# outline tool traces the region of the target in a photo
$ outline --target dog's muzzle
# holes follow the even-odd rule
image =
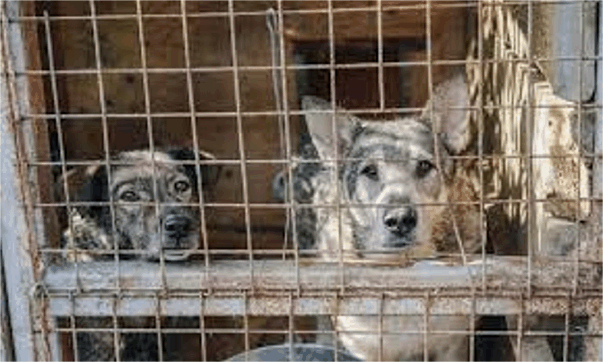
[[[384,224],[386,229],[397,236],[405,236],[413,231],[417,224],[417,214],[415,209],[410,207],[405,207],[392,210],[386,213],[384,217]]]
[[[411,205],[393,208],[385,211],[383,218],[383,222],[385,229],[389,232],[391,237],[389,238],[387,246],[397,248],[407,246],[412,239],[418,222],[418,215],[415,207]]]
[[[163,222],[163,243],[162,247],[166,259],[171,260],[182,260],[188,257],[193,249],[197,249],[197,229],[194,222],[189,216],[181,215],[168,215]]]
[[[191,222],[190,218],[183,216],[171,216],[165,219],[164,226],[164,230],[167,236],[171,239],[176,241],[176,247],[178,246],[178,242],[189,234],[191,227],[192,222]]]

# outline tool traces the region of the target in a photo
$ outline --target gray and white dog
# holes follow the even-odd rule
[[[466,201],[477,201],[476,186],[469,172],[454,158],[468,147],[472,135],[468,113],[468,94],[464,75],[457,75],[435,88],[433,97],[421,115],[380,122],[366,121],[340,111],[334,115],[329,103],[315,97],[304,97],[302,103],[307,128],[321,166],[306,173],[301,166],[308,161],[303,155],[293,171],[294,197],[296,202],[313,204],[313,235],[303,237],[303,246],[315,247],[323,259],[336,260],[341,252],[344,259],[397,260],[403,255],[426,256],[438,253],[473,253],[480,248],[479,209]],[[465,360],[468,352],[468,337],[461,332],[469,329],[469,318],[462,316],[430,316],[428,328],[432,331],[449,332],[429,335],[427,346],[424,345],[424,316],[383,317],[382,342],[379,337],[379,317],[337,316],[335,320],[341,341],[348,350],[364,360],[423,360]],[[276,196],[285,194],[277,188],[288,183],[282,174],[275,179]],[[312,195],[300,194],[300,185],[305,185]],[[304,231],[308,226],[300,219]]]
[[[198,166],[193,163],[197,159],[203,161],[215,159],[213,155],[201,150],[196,158],[194,151],[187,149],[173,149],[166,151],[135,150],[121,153],[110,161],[110,173],[104,164],[91,166],[84,170],[71,170],[62,181],[72,185],[81,185],[71,199],[84,204],[73,208],[68,216],[70,225],[63,233],[62,242],[63,254],[67,260],[81,262],[112,259],[117,246],[120,258],[139,258],[156,261],[162,257],[167,261],[186,260],[199,245],[200,222],[199,207],[199,181],[205,197],[217,181],[220,169],[218,165],[205,164]],[[79,360],[97,361],[116,360],[116,355],[113,332],[78,332],[77,337],[77,348]],[[159,360],[157,336],[153,333],[130,333],[122,335],[118,344],[120,360]],[[90,318],[82,318],[78,325],[88,328],[113,328],[112,322]],[[137,328],[152,327],[144,318],[131,318],[126,322]],[[113,206],[108,205],[112,199]]]
[[[194,151],[186,149],[174,149],[166,151],[156,151],[140,150],[123,152],[113,159],[110,174],[105,165],[94,165],[85,170],[83,185],[75,196],[75,201],[92,204],[73,208],[69,216],[71,225],[64,231],[62,241],[68,259],[73,260],[77,249],[82,249],[86,251],[78,253],[79,260],[84,261],[106,257],[112,257],[116,245],[123,254],[158,261],[161,252],[166,260],[172,261],[184,260],[199,247],[199,209],[198,205],[199,195],[198,181],[201,181],[204,194],[210,190],[216,182],[219,172],[218,165],[200,165],[200,175],[198,175],[196,166],[189,161],[195,161]],[[215,158],[210,154],[201,150],[198,157],[202,161]],[[107,204],[113,200],[113,209]]]

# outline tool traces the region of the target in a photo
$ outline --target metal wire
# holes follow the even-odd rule
[[[205,265],[207,273],[209,273],[209,245],[205,211],[205,205],[203,188],[203,184],[200,159],[199,160],[200,150],[197,128],[197,124],[194,92],[193,87],[192,72],[190,71],[191,64],[190,55],[190,44],[188,36],[189,32],[187,18],[186,2],[181,0],[182,27],[184,50],[185,65],[188,70],[187,74],[187,92],[188,96],[191,122],[191,126],[195,158],[195,165],[197,176],[197,182],[198,188],[200,216],[201,222],[202,246],[205,253]],[[209,279],[209,274],[205,276]]]
[[[294,189],[292,159],[291,134],[288,83],[287,70],[286,66],[287,62],[286,55],[286,42],[284,34],[284,13],[282,0],[277,2],[278,11],[279,51],[280,75],[282,94],[282,104],[277,109],[282,109],[283,113],[283,138],[284,140],[288,182],[286,186],[286,192],[290,198],[285,198],[285,202],[291,204],[288,215],[291,226],[293,245],[295,251],[294,258],[295,267],[298,272],[296,275],[296,280],[298,283],[300,279],[299,268],[299,242],[297,233],[298,227],[296,217],[296,204],[294,198]],[[301,293],[300,289],[297,294]]]
[[[336,13],[363,12],[370,12],[379,11],[379,7],[358,6],[352,8],[340,7],[329,10],[324,8],[308,9],[286,9],[283,13],[287,15],[298,14],[328,14],[329,12]],[[388,12],[394,10],[422,10],[426,8],[426,3],[418,3],[420,4],[390,5],[381,7],[383,12]],[[472,0],[465,2],[441,2],[437,4],[437,8],[444,9],[474,7],[479,1]],[[188,17],[212,18],[221,17],[229,17],[232,12],[209,12],[188,13]],[[109,20],[132,19],[137,17],[132,14],[101,14],[94,16],[100,20]],[[87,20],[92,19],[92,15],[54,15],[51,20],[57,21],[72,20]],[[165,13],[159,14],[145,13],[142,18],[179,18],[181,15],[177,13]],[[232,11],[233,16],[265,16],[265,11]],[[43,17],[39,16],[22,16],[9,20],[14,21],[43,21]],[[488,4],[492,7],[499,6],[525,5],[524,1],[518,0],[504,1],[504,5],[500,4]],[[545,0],[538,2],[544,4],[572,4],[575,0]],[[600,0],[579,0],[583,3],[599,3]]]
[[[242,116],[241,113],[241,96],[239,74],[239,67],[236,37],[237,30],[236,29],[234,11],[234,4],[233,0],[229,0],[228,4],[229,10],[229,22],[230,38],[231,54],[233,65],[234,91],[236,113],[236,117],[239,157],[241,161],[241,178],[244,207],[244,216],[246,232],[246,244],[249,255],[250,279],[253,280],[253,247],[251,229],[251,222],[249,204],[249,197],[247,169],[245,162],[247,157],[246,156]]]
[[[113,250],[87,250],[72,246],[75,264],[48,267],[45,279],[49,312],[64,322],[52,327],[54,333],[70,337],[75,360],[82,358],[81,335],[111,333],[115,359],[122,360],[123,345],[132,335],[143,334],[156,338],[158,358],[163,361],[173,353],[165,342],[168,335],[199,334],[199,358],[205,361],[214,357],[222,334],[241,337],[231,351],[251,351],[259,345],[256,335],[277,335],[288,343],[290,358],[301,334],[332,335],[338,348],[342,336],[373,335],[378,344],[374,359],[386,360],[390,337],[422,336],[422,360],[432,359],[430,340],[443,335],[467,335],[470,361],[481,355],[477,341],[484,336],[503,336],[513,341],[518,359],[536,338],[554,337],[562,341],[559,353],[564,361],[572,360],[575,341],[601,337],[601,326],[587,332],[574,330],[579,317],[601,315],[601,286],[594,271],[603,262],[588,254],[584,220],[572,220],[578,231],[573,254],[541,255],[533,238],[544,225],[536,225],[537,213],[551,202],[573,204],[579,211],[583,202],[601,203],[578,187],[576,196],[536,195],[535,184],[540,181],[535,162],[577,162],[602,156],[594,150],[572,149],[550,154],[537,154],[532,143],[539,109],[577,111],[577,143],[583,145],[584,111],[602,109],[601,103],[576,101],[574,106],[537,103],[535,85],[544,77],[543,63],[579,63],[578,81],[581,86],[587,77],[582,64],[602,61],[602,55],[587,54],[582,35],[579,54],[541,55],[536,44],[538,6],[574,6],[576,1],[474,1],[454,2],[426,1],[395,4],[378,0],[367,6],[345,5],[329,0],[314,10],[279,0],[271,11],[269,65],[250,65],[243,51],[246,18],[266,17],[266,10],[240,10],[242,2],[229,0],[220,11],[191,10],[187,1],[181,0],[177,12],[147,13],[145,2],[137,0],[132,13],[106,14],[96,0],[88,0],[89,14],[72,15],[44,12],[7,18],[7,24],[39,24],[44,34],[45,64],[39,69],[2,70],[2,79],[15,88],[16,78],[47,77],[48,111],[24,110],[16,122],[24,131],[31,120],[55,125],[58,157],[53,160],[21,158],[31,172],[43,167],[56,167],[66,176],[72,167],[105,166],[109,186],[113,182],[112,169],[130,164],[114,159],[108,121],[144,119],[150,154],[161,152],[153,124],[154,119],[189,119],[194,160],[176,162],[182,166],[195,166],[198,201],[161,203],[157,170],[162,166],[151,156],[153,198],[147,202],[132,202],[132,206],[153,208],[158,220],[163,207],[184,206],[199,209],[201,248],[191,252],[191,262],[173,266],[160,251],[157,265],[137,260],[145,250],[122,250],[115,240]],[[471,107],[453,107],[449,110],[464,109],[476,119],[475,152],[450,156],[451,161],[469,161],[477,165],[478,200],[454,202],[460,206],[479,207],[479,255],[465,254],[456,214],[452,216],[459,252],[437,253],[452,259],[447,280],[435,260],[428,260],[430,273],[403,264],[409,261],[391,263],[349,262],[355,250],[345,250],[343,241],[345,216],[350,210],[403,206],[408,204],[353,203],[346,201],[340,179],[345,164],[365,159],[348,157],[336,146],[332,157],[319,160],[331,167],[336,202],[299,203],[296,199],[295,166],[318,162],[294,156],[294,117],[308,114],[291,103],[295,82],[290,75],[311,72],[328,74],[328,81],[321,85],[330,97],[331,111],[323,111],[332,121],[332,139],[339,138],[339,115],[414,115],[424,108],[389,104],[386,69],[425,69],[429,99],[435,95],[437,67],[477,67],[478,78]],[[489,232],[487,222],[489,209],[501,205],[526,209],[527,252],[518,261],[487,256]],[[477,22],[474,37],[476,55],[467,59],[437,59],[438,42],[446,42],[436,37],[437,13],[443,10],[473,12]],[[320,261],[321,250],[299,250],[297,215],[306,210],[333,209],[337,219],[337,258],[332,262]],[[425,60],[397,61],[386,60],[384,41],[389,41],[385,22],[399,11],[423,15],[418,51],[425,54]],[[136,23],[140,68],[106,65],[100,21],[129,20]],[[195,66],[193,21],[227,20],[227,53],[233,64],[214,66]],[[177,35],[182,37],[183,66],[152,67],[148,61],[154,38],[148,36],[147,22],[167,19],[181,22]],[[338,58],[339,47],[354,43],[355,38],[339,40],[338,19],[348,14],[366,14],[370,20],[370,43],[376,50],[376,59],[344,63]],[[351,70],[377,71],[377,106],[341,110],[339,75]],[[91,26],[92,67],[74,68],[62,66],[56,52],[63,45],[55,40],[69,25],[84,21]],[[322,16],[326,26],[318,44],[329,51],[319,63],[297,64],[291,54],[303,41],[288,33],[290,24],[310,16]],[[94,160],[75,160],[66,149],[70,141],[63,123],[89,121],[102,125],[102,157]],[[108,75],[141,75],[144,112],[108,110]],[[149,76],[184,74],[187,107],[186,111],[154,110]],[[195,75],[232,75],[233,110],[203,112],[196,102],[205,90],[197,86]],[[207,186],[202,167],[235,166],[240,174],[240,201],[205,200]],[[276,156],[253,157],[249,152],[255,143],[246,138],[247,119],[279,118],[280,145]],[[61,102],[69,76],[95,75],[100,111],[68,110]],[[204,119],[224,121],[234,118],[235,132],[223,141],[236,144],[236,156],[217,155],[216,159],[202,160]],[[256,201],[252,166],[284,166],[286,170],[285,202]],[[84,202],[73,199],[74,187],[65,176],[60,185],[65,200],[37,200],[36,211],[48,208],[75,210],[92,206],[109,207],[111,229],[115,230],[118,219],[115,196],[110,192],[105,202]],[[248,96],[245,72],[271,72],[276,108],[267,110],[249,110],[245,105]],[[252,225],[256,211],[285,211],[291,223],[292,247],[280,249],[260,248],[262,238],[283,232],[275,226]],[[363,316],[372,310],[378,321],[376,330],[352,330],[333,317],[333,331],[298,327],[298,316]],[[523,165],[521,190],[516,194],[500,189],[517,185],[496,185],[498,192],[486,193],[491,169],[512,159]],[[486,123],[494,114],[511,113],[498,116],[500,122],[521,119],[524,134],[508,135],[516,148],[513,153],[493,152],[486,138],[505,132]],[[478,318],[502,314],[515,318],[518,325],[494,331],[479,329]],[[525,34],[503,34],[516,39],[498,39],[502,48],[489,55],[492,27],[504,33],[520,25],[497,22],[525,21]],[[423,326],[417,330],[389,330],[389,318],[420,314]],[[214,246],[212,238],[224,228],[244,238],[245,248],[230,249],[228,245]],[[468,316],[467,330],[455,331],[434,324],[439,314]],[[236,223],[212,225],[211,210],[243,210]],[[531,319],[538,314],[563,318],[563,327],[539,331]],[[513,89],[495,89],[503,84],[528,90],[519,103],[504,104],[495,92],[513,93]],[[275,329],[268,323],[256,325],[258,317],[286,317],[286,324]],[[62,255],[64,248],[52,246],[33,251],[41,256]],[[82,261],[82,254],[113,257],[110,263]],[[155,324],[126,325],[123,318],[152,318]],[[602,5],[601,0],[580,0],[581,15],[590,4]],[[101,327],[89,321],[109,316],[112,324]],[[197,326],[175,325],[166,318],[176,317],[177,324],[195,318]],[[451,206],[448,202],[416,203],[416,207]],[[515,19],[508,14],[519,8],[525,10],[525,19]],[[435,155],[443,151],[439,135],[434,134]],[[526,72],[527,78],[503,81],[503,77],[515,78],[514,72]],[[391,271],[400,269],[408,279],[397,278]],[[68,217],[65,228],[74,233],[73,221]],[[585,181],[578,166],[577,185]],[[582,15],[578,21],[582,33],[586,25]],[[281,254],[282,264],[270,264]],[[525,52],[506,56],[505,50]],[[384,253],[365,249],[366,255]],[[508,272],[500,265],[518,268]],[[342,357],[335,347],[335,361]],[[510,278],[505,286],[500,275]],[[17,95],[28,90],[14,88]],[[433,103],[428,110],[433,119]],[[481,283],[473,280],[481,273]],[[437,286],[437,278],[446,280]]]
[[[339,63],[332,66],[335,69],[361,69],[403,67],[427,66],[430,62],[417,60],[413,61],[405,60],[403,61],[363,62],[345,63],[343,64]],[[166,67],[159,67],[149,68],[145,71],[151,74],[176,73],[220,73],[233,72],[234,66],[215,66],[213,67],[192,67],[188,68]],[[584,55],[583,57],[573,56],[547,57],[533,57],[534,61],[542,63],[553,62],[563,62],[592,61],[601,60],[602,56],[592,56]],[[326,70],[331,69],[331,65],[318,63],[311,64],[288,64],[278,66],[288,70]],[[439,66],[446,65],[452,66],[457,65],[480,64],[480,62],[473,60],[433,59],[431,64]],[[96,74],[96,70],[83,68],[76,69],[55,69],[54,73],[58,75],[81,75]],[[141,68],[103,68],[100,72],[108,74],[130,74],[143,73],[145,70]],[[242,65],[238,67],[239,71],[270,71],[274,70],[274,66],[262,65]],[[483,59],[481,64],[503,64],[524,63],[525,59]],[[41,69],[24,69],[15,73],[18,75],[49,75],[51,70]],[[382,110],[387,111],[387,108]]]

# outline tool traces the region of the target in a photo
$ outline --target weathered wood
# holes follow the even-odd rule
[[[333,26],[335,38],[339,41],[366,39],[377,39],[379,33],[377,15],[377,1],[338,1],[333,3]],[[381,33],[384,39],[392,38],[423,39],[427,36],[426,21],[426,3],[422,1],[406,1],[402,2],[388,1],[382,1],[382,28]],[[323,1],[290,1],[287,5],[287,9],[306,10],[299,13],[287,14],[285,30],[286,36],[292,40],[299,41],[306,41],[329,40],[327,3]],[[453,31],[455,23],[463,23],[465,8],[461,7],[454,8],[436,5],[432,5],[431,13],[432,35],[438,35]]]
[[[228,17],[188,18],[192,67],[215,67],[232,65]],[[98,20],[102,68],[140,68],[140,55],[136,19]],[[52,21],[57,69],[93,69],[95,65],[91,22],[87,20]],[[153,69],[184,67],[183,41],[180,18],[145,18],[143,22],[148,66]],[[464,8],[443,8],[433,5],[432,31],[434,59],[461,59],[464,48]],[[264,15],[235,17],[238,65],[271,65],[271,50]],[[195,107],[197,112],[233,112],[235,107],[232,72],[193,72]],[[144,96],[141,73],[126,74],[104,74],[103,79],[107,111],[111,113],[144,113]],[[96,118],[64,121],[65,148],[68,160],[99,159],[104,158],[101,121]],[[96,74],[82,75],[63,75],[59,77],[61,111],[67,113],[99,113],[99,96]],[[243,117],[247,158],[280,159],[278,122],[276,116]],[[197,126],[200,146],[212,151],[220,158],[238,158],[238,149],[234,118],[214,117],[198,117]],[[188,112],[184,72],[163,73],[149,75],[152,112]],[[425,43],[425,17],[424,2],[405,2],[406,10],[387,10],[383,12],[384,39],[410,39]],[[242,111],[275,110],[272,88],[271,71],[239,71]],[[146,119],[111,117],[108,121],[110,151],[148,147]],[[376,11],[372,11],[369,22],[355,17],[367,18],[366,12],[334,13],[337,44],[344,44],[350,40],[376,41]],[[190,119],[154,117],[153,122],[155,144],[159,146],[192,145]],[[253,201],[265,202],[271,200],[271,177],[280,169],[272,165],[248,167]],[[225,174],[215,191],[219,201],[241,200],[241,180],[239,171]],[[108,1],[96,3],[98,14],[133,14],[132,2]],[[326,14],[287,14],[284,23],[285,29],[291,29],[299,23],[303,28],[314,29],[313,20],[316,15],[326,20]],[[52,4],[55,14],[87,14],[89,5],[85,2],[60,2]],[[144,3],[143,12],[155,14],[177,14],[181,9],[172,2]],[[275,5],[271,2],[235,2],[235,11],[261,11]],[[224,4],[196,2],[187,5],[188,12],[225,11]],[[294,71],[287,71],[289,109],[298,110]],[[323,8],[326,2],[284,2],[285,10]],[[308,36],[286,38],[286,63],[293,64],[293,50],[297,42],[308,40]],[[335,9],[376,6],[376,1],[350,2],[334,2]],[[290,122],[292,150],[296,149],[299,122],[295,116]],[[282,213],[275,211],[271,216],[262,218],[267,225],[284,225]],[[417,87],[426,88],[422,72],[417,78]],[[384,9],[400,4],[384,2]],[[418,104],[424,102],[424,96],[412,102]],[[411,74],[424,67],[413,67]],[[346,83],[341,83],[338,88],[345,89]],[[412,92],[412,97],[425,92]]]
[[[188,28],[192,67],[232,66],[228,17],[202,18],[189,17]],[[55,56],[58,69],[93,69],[95,65],[91,21],[52,21]],[[100,20],[98,24],[103,68],[137,68],[141,67],[137,25],[135,19],[121,20]],[[182,26],[180,18],[154,18],[143,20],[149,68],[184,67]],[[195,112],[235,112],[235,101],[232,71],[218,72],[192,72]],[[235,29],[237,40],[238,65],[271,65],[271,50],[264,16],[242,16],[235,19]],[[104,158],[102,125],[100,119],[93,117],[89,119],[68,120],[63,123],[66,156],[68,160],[91,160]],[[141,73],[130,74],[103,74],[103,80],[107,112],[121,114],[144,113],[144,95]],[[218,158],[236,159],[240,156],[235,117],[197,117],[196,124],[199,146],[214,153]],[[243,127],[246,157],[250,159],[280,159],[278,119],[274,116],[243,117]],[[149,75],[151,112],[189,112],[185,72],[160,72]],[[59,77],[61,109],[65,113],[100,113],[97,74],[83,75],[65,75]],[[273,97],[271,71],[239,71],[241,111],[274,111],[276,107]],[[149,146],[146,118],[111,117],[107,119],[110,153]],[[154,143],[158,147],[193,146],[191,117],[152,117]],[[251,202],[270,202],[272,176],[281,169],[271,164],[247,166]],[[242,179],[239,165],[224,167],[220,181],[215,190],[216,202],[242,202]],[[96,2],[99,13],[133,13],[132,3],[118,1]],[[145,3],[143,11],[147,13],[180,13],[179,4],[164,2]],[[53,4],[55,13],[87,13],[88,3],[64,2]],[[260,217],[264,226],[284,225],[284,214],[278,209],[267,211]],[[192,2],[188,4],[188,11],[224,10],[219,2]],[[290,107],[297,109],[297,96],[295,92],[294,73],[289,71],[287,78]],[[290,123],[292,147],[295,151],[298,123],[294,117]],[[231,219],[226,223],[244,227],[243,218]],[[278,243],[271,247],[280,248]]]
[[[46,50],[41,48],[45,44],[45,40],[40,39],[38,35],[43,23],[35,22],[24,22],[21,27],[24,41],[24,47],[27,53],[25,69],[42,69],[47,68],[42,59]],[[51,160],[50,137],[48,122],[55,122],[35,117],[30,121],[33,132],[32,136],[35,144],[35,157],[37,161],[46,162]],[[52,94],[46,94],[43,77],[38,75],[29,75],[28,80],[28,89],[29,111],[33,114],[47,114],[47,97],[52,97]],[[53,177],[51,167],[36,167],[35,172],[37,184],[36,192],[40,202],[53,202]],[[57,217],[57,210],[52,208],[45,208],[41,210],[47,245],[59,246],[59,225]],[[22,7],[22,13],[26,16],[36,15],[35,2],[23,2]]]

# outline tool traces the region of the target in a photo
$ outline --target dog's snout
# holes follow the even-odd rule
[[[387,230],[399,236],[404,236],[410,233],[416,227],[417,223],[417,213],[414,207],[410,206],[406,206],[398,208],[392,209],[385,213],[384,218],[384,224]]]
[[[191,226],[191,221],[188,217],[180,216],[168,216],[164,222],[164,229],[168,235],[180,237],[187,235],[190,230]]]

